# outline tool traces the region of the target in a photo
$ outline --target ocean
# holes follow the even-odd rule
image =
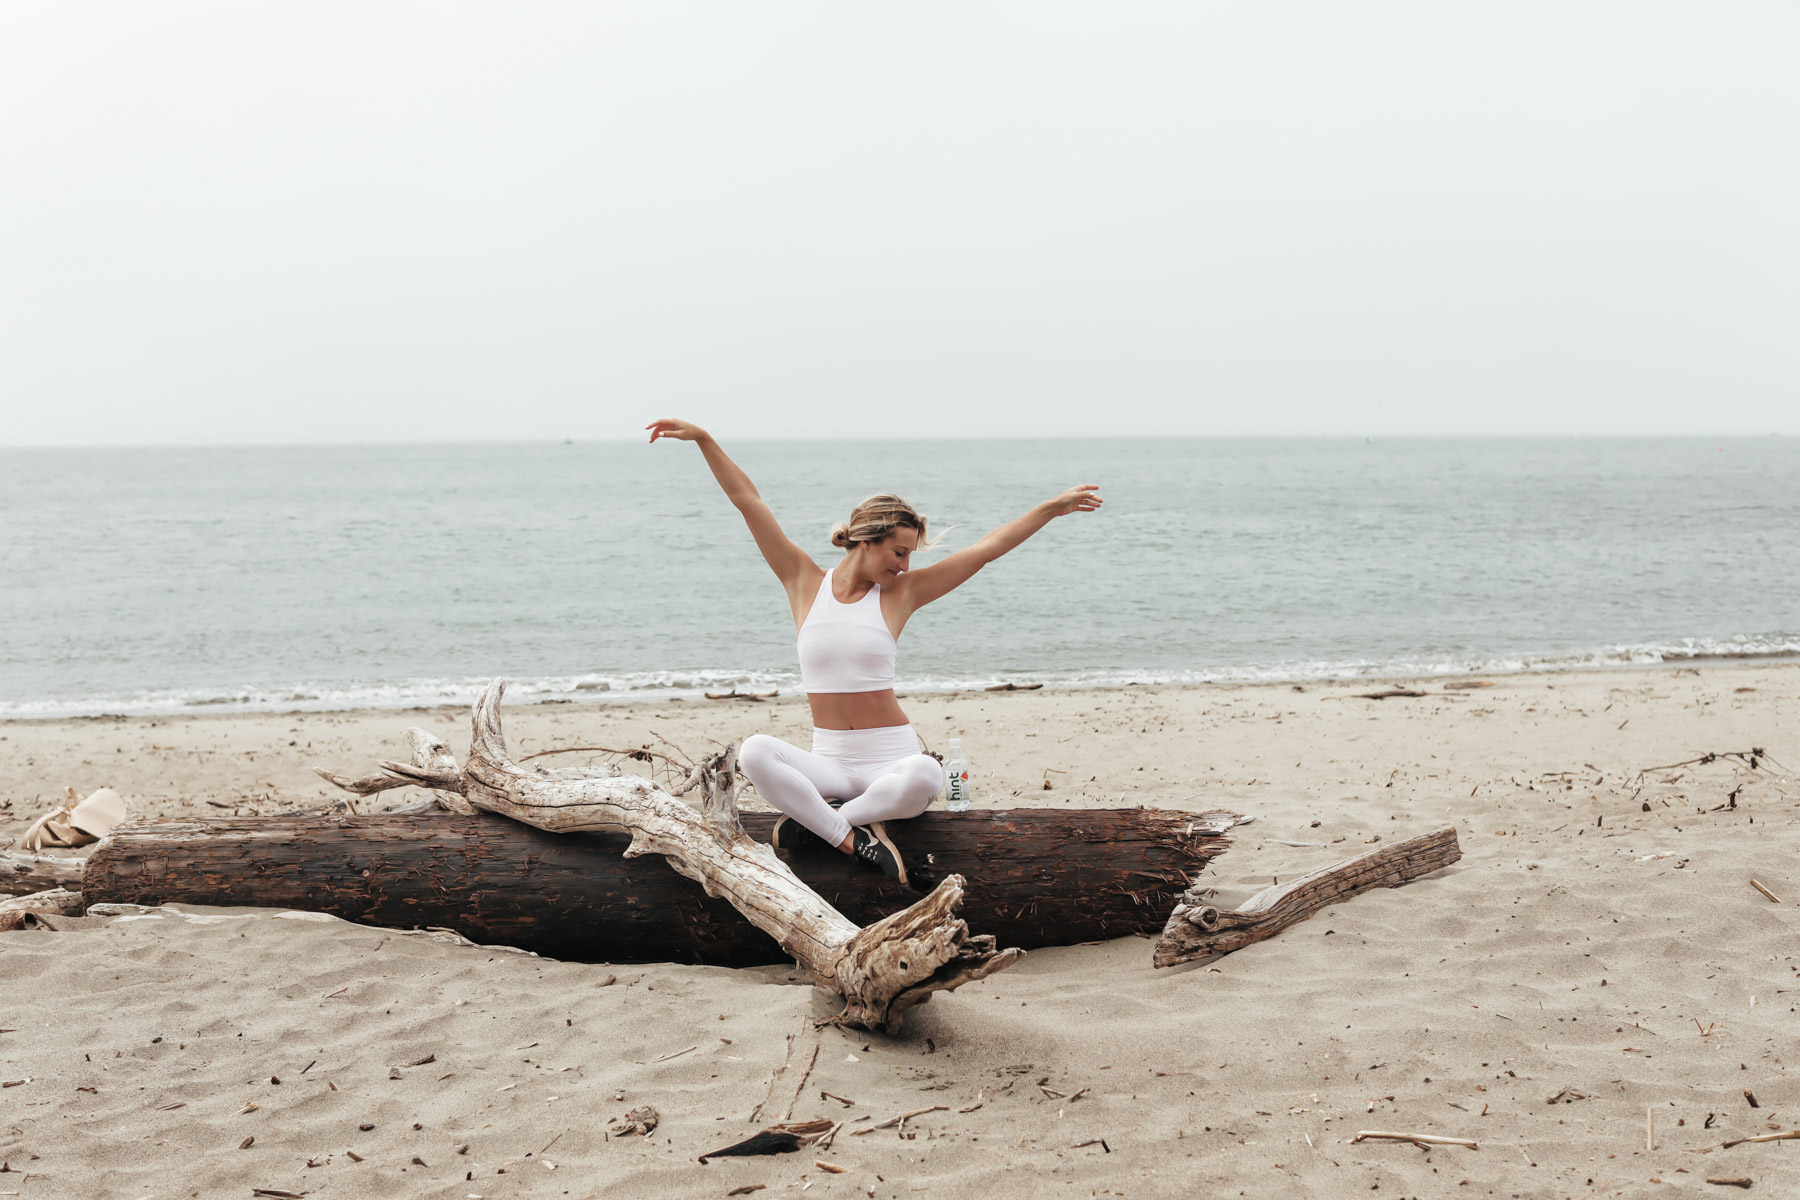
[[[896,490],[926,513],[945,553],[1077,482],[1102,485],[1103,511],[1063,518],[910,622],[899,647],[902,692],[1040,682],[1048,686],[1467,674],[1800,654],[1800,442],[1793,439],[1553,440],[1183,440],[1149,437],[1106,440],[751,442],[728,444],[792,536],[825,567],[836,561],[828,531],[865,494]],[[796,691],[794,631],[783,592],[691,444],[577,443],[0,450],[0,717],[357,708],[467,702],[489,678],[508,676],[514,698],[604,702],[732,689]]]

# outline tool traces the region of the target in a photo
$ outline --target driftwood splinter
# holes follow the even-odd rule
[[[1154,967],[1168,967],[1210,955],[1224,954],[1272,936],[1330,905],[1376,887],[1394,887],[1452,864],[1461,858],[1455,828],[1447,828],[1370,852],[1257,893],[1239,910],[1220,909],[1206,902],[1198,889],[1190,888],[1176,905],[1153,954]]]
[[[1478,1149],[1480,1145],[1474,1140],[1407,1132],[1375,1131],[1359,1131],[1350,1141],[1351,1145],[1367,1140],[1387,1140],[1402,1141],[1424,1146],[1444,1145]]]

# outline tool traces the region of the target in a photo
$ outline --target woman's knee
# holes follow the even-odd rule
[[[909,758],[901,768],[907,798],[919,805],[921,811],[933,801],[942,789],[944,782],[943,768],[937,761],[929,756],[921,754]]]
[[[738,751],[738,765],[741,771],[754,782],[759,774],[779,761],[784,745],[778,738],[764,734],[754,734],[744,740]]]

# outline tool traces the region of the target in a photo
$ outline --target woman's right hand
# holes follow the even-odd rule
[[[707,436],[706,431],[699,426],[677,419],[658,419],[645,427],[650,431],[650,440],[653,444],[658,438],[667,437],[685,441],[697,441]]]

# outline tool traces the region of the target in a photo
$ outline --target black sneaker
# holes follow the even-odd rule
[[[881,822],[853,828],[854,845],[851,854],[856,860],[904,884],[908,882],[905,866],[898,850],[889,839]]]
[[[802,847],[823,843],[823,839],[800,823],[792,818],[784,815],[778,819],[770,834],[770,844],[780,849],[792,851]]]

